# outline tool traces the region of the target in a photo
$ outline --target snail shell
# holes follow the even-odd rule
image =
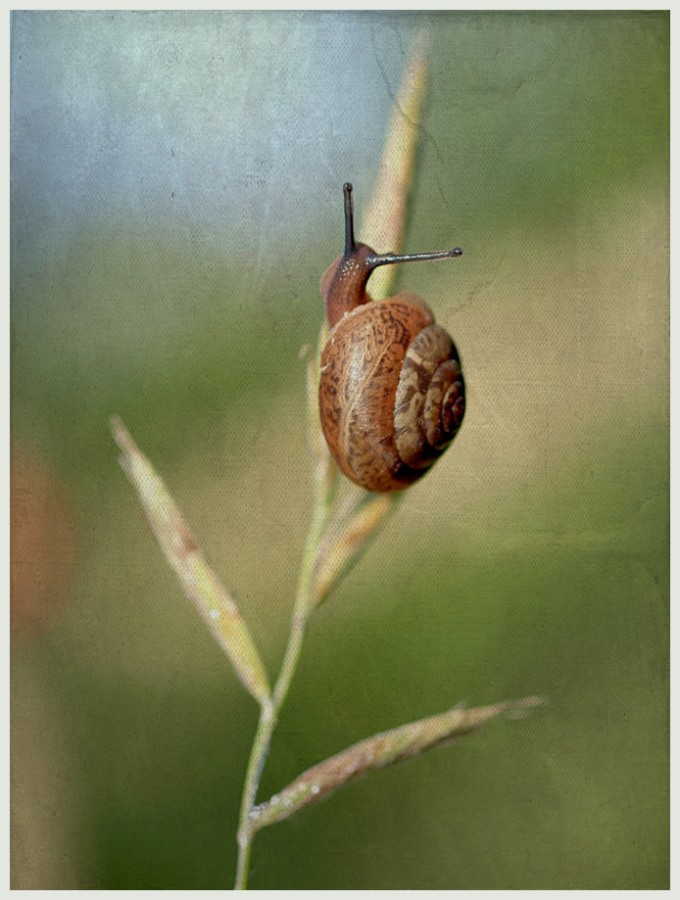
[[[374,301],[347,314],[332,329],[322,355],[319,397],[322,428],[331,453],[341,469],[351,480],[368,490],[382,492],[402,489],[423,475],[455,437],[464,416],[464,383],[456,350],[447,332],[435,323],[430,309],[413,293],[402,292],[395,297]]]

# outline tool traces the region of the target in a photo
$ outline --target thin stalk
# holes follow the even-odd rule
[[[250,813],[254,805],[255,797],[275,726],[276,718],[273,703],[262,706],[257,729],[254,739],[248,764],[244,785],[237,838],[239,851],[238,856],[235,890],[246,888],[249,869],[252,844],[252,837],[248,828]]]
[[[312,587],[314,570],[322,537],[328,522],[331,499],[331,492],[326,485],[317,483],[314,510],[302,560],[287,645],[271,700],[263,704],[251,751],[244,784],[237,837],[238,857],[235,890],[245,890],[247,885],[253,837],[250,820],[263,770],[281,709],[286,697],[296,669],[310,612],[313,607]]]
[[[261,702],[261,712],[246,773],[238,831],[238,859],[235,889],[246,889],[254,833],[251,818],[262,773],[279,716],[297,667],[309,616],[319,598],[315,593],[315,570],[322,548],[322,540],[329,522],[331,505],[334,498],[335,472],[318,422],[318,354],[316,364],[309,364],[307,390],[311,446],[315,462],[313,482],[315,489],[312,518],[303,555],[287,645],[272,695]],[[406,215],[406,206],[414,169],[414,159],[420,133],[419,125],[426,78],[425,34],[419,34],[414,45],[410,63],[397,99],[384,154],[383,179],[374,194],[374,203],[365,222],[365,231],[373,246],[400,246]],[[373,274],[373,296],[387,297],[392,276],[388,267]],[[346,240],[348,247],[354,240],[351,226],[351,188],[345,186],[345,203],[348,210]],[[328,338],[327,328],[322,328],[319,349]],[[457,249],[443,255],[459,255]],[[388,253],[383,262],[392,261]],[[345,514],[349,517],[352,505]]]

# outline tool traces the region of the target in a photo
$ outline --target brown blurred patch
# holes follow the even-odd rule
[[[14,440],[11,449],[10,476],[10,555],[11,625],[13,634],[28,634],[48,626],[62,605],[72,580],[77,547],[76,526],[74,507],[66,489],[45,461],[18,440]]]

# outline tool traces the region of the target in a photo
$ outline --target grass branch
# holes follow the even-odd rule
[[[168,562],[176,574],[183,589],[230,660],[239,679],[261,707],[244,780],[237,834],[238,855],[235,890],[246,890],[255,832],[330,794],[360,775],[386,766],[472,732],[500,714],[520,715],[541,701],[536,697],[468,710],[457,708],[365,739],[306,771],[265,803],[257,804],[257,793],[281,711],[296,672],[309,619],[315,608],[334,590],[396,507],[393,495],[374,495],[341,481],[322,434],[318,413],[319,352],[328,337],[328,328],[323,325],[316,354],[306,351],[308,440],[312,459],[313,500],[311,520],[302,556],[287,641],[279,672],[272,689],[262,660],[237,605],[207,561],[165,485],[118,418],[111,419],[113,435],[122,452],[121,464],[137,491],[145,513]],[[404,80],[395,102],[378,183],[361,234],[373,246],[400,249],[418,139],[426,76],[426,37],[418,35]],[[372,287],[375,298],[388,295],[393,275],[393,266],[376,275]]]

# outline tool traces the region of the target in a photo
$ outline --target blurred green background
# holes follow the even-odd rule
[[[392,101],[416,31],[429,26],[431,79],[406,244],[411,251],[462,244],[462,261],[402,270],[399,284],[424,296],[460,347],[470,396],[466,423],[452,449],[416,487],[337,594],[316,614],[261,786],[264,799],[308,766],[369,734],[448,708],[461,699],[475,705],[537,693],[550,697],[547,709],[377,774],[257,836],[252,888],[665,888],[669,880],[668,595],[669,15],[664,12],[447,13],[23,12],[12,15],[12,844],[13,888],[217,888],[232,885],[239,795],[257,712],[168,571],[117,461],[107,418],[116,411],[165,478],[212,562],[236,595],[272,673],[280,660],[311,500],[305,436],[303,344],[315,341],[322,314],[317,279],[342,246],[341,184],[352,180],[359,214],[376,179]]]

